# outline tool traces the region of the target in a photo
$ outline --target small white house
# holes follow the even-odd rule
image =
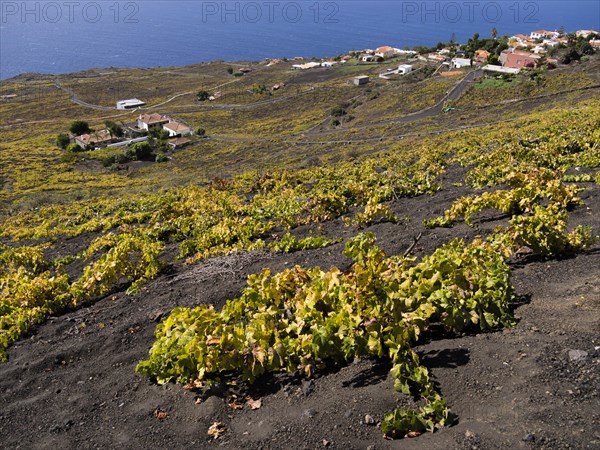
[[[555,38],[559,36],[559,33],[554,31],[541,30],[537,30],[530,33],[530,38],[536,40],[541,38],[542,39],[550,39]]]
[[[360,61],[363,62],[372,62],[374,59],[375,58],[374,55],[366,54],[364,54],[360,56]]]
[[[122,110],[133,109],[145,106],[147,104],[146,103],[136,98],[131,99],[123,100],[117,102],[116,105],[117,109]]]
[[[397,70],[397,73],[401,75],[405,75],[412,72],[413,70],[413,66],[408,64],[403,64],[399,66]]]
[[[322,68],[323,67],[330,68],[339,63],[336,61],[325,61],[321,63]]]
[[[472,64],[471,60],[467,58],[453,58],[451,62],[452,62],[452,67],[458,69],[465,67],[470,67]]]
[[[183,136],[187,136],[192,134],[191,128],[186,125],[173,121],[162,125],[163,129],[167,131],[170,137],[179,135],[183,137]]]

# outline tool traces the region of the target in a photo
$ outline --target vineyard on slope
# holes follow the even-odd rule
[[[565,111],[550,119],[544,114],[532,115],[517,133],[507,124],[484,135],[479,131],[464,131],[443,147],[425,145],[402,154],[381,153],[354,161],[296,171],[250,172],[232,179],[216,179],[207,186],[191,186],[123,199],[108,198],[17,213],[2,219],[0,258],[0,357],[5,358],[8,346],[46,318],[125,287],[134,292],[147,281],[158,276],[165,265],[174,263],[171,254],[191,265],[212,256],[244,250],[268,248],[281,252],[328,246],[337,240],[318,235],[302,240],[281,232],[304,226],[312,227],[343,216],[347,225],[362,228],[380,220],[397,221],[387,204],[401,197],[433,194],[442,188],[439,179],[448,163],[469,167],[464,183],[487,192],[457,200],[443,216],[426,221],[428,226],[450,226],[462,217],[468,224],[481,211],[492,207],[510,216],[508,225],[469,244],[455,240],[418,262],[406,258],[386,257],[374,247],[371,235],[361,235],[347,244],[347,252],[356,262],[349,272],[297,268],[272,276],[266,272],[253,279],[239,301],[233,301],[220,313],[205,307],[190,311],[176,310],[157,333],[171,326],[197,346],[177,355],[163,354],[158,342],[149,363],[141,363],[140,370],[163,381],[214,377],[223,372],[239,371],[249,382],[266,371],[303,369],[310,375],[329,359],[345,360],[368,355],[390,357],[398,389],[424,400],[420,411],[396,411],[387,416],[384,428],[391,435],[433,428],[448,421],[448,410],[411,347],[431,321],[441,321],[452,331],[476,323],[483,328],[510,324],[506,309],[512,295],[506,258],[525,245],[544,258],[581,250],[593,240],[592,230],[583,227],[567,230],[568,209],[579,203],[574,182],[598,182],[600,161],[600,117],[594,104]],[[84,250],[63,256],[55,250],[62,239],[84,237]],[[209,343],[195,337],[194,327],[205,327],[213,338]],[[587,168],[585,178],[573,178],[573,168]],[[178,364],[163,363],[160,358],[175,358]],[[281,353],[272,345],[281,340]],[[471,265],[471,260],[480,262],[480,269]],[[236,349],[228,354],[218,349]]]

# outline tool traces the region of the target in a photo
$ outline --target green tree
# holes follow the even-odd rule
[[[333,107],[330,112],[330,115],[334,117],[340,117],[345,115],[346,113],[345,107],[342,105],[338,105],[334,107]]]
[[[111,120],[105,120],[104,124],[111,134],[111,136],[121,138],[124,134],[124,132],[122,126],[115,122]]]
[[[491,36],[493,40],[494,38],[494,41],[497,37],[497,31],[496,27],[493,27],[491,30]]]
[[[199,101],[205,101],[209,99],[210,95],[210,93],[209,92],[205,90],[202,90],[198,92],[196,96]]]
[[[196,129],[196,135],[202,137],[206,135],[206,130],[204,128],[200,127]]]
[[[80,135],[88,133],[91,131],[88,122],[80,120],[75,120],[77,121],[72,122],[69,129],[72,134],[76,135]]]
[[[233,74],[234,70],[232,67],[228,67],[227,70],[227,71],[229,74]]]
[[[152,154],[152,148],[148,142],[141,142],[134,144],[126,151],[126,155],[132,160],[141,160],[148,159]]]
[[[55,142],[57,146],[63,149],[66,149],[70,142],[70,139],[68,135],[64,133],[61,133],[56,136]]]

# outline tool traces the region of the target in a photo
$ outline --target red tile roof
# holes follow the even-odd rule
[[[167,122],[170,120],[165,116],[163,116],[157,113],[154,113],[150,114],[142,114],[139,116],[139,120],[149,125],[155,124],[158,123]]]
[[[191,129],[187,126],[183,124],[176,122],[173,121],[163,125],[163,127],[168,129],[174,132],[179,133],[190,130]]]
[[[105,129],[97,131],[91,134],[86,134],[75,137],[78,142],[79,141],[85,145],[101,143],[113,140],[113,138],[109,130]]]
[[[169,146],[170,145],[174,148],[180,147],[188,144],[192,141],[191,140],[186,138],[178,138],[170,140],[168,142]]]

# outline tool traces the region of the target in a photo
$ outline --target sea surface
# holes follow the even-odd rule
[[[86,1],[0,1],[0,80],[26,72],[62,74],[91,68],[177,66],[220,59],[233,61],[296,56],[315,57],[333,56],[354,49],[373,48],[384,45],[405,48],[421,45],[430,45],[453,38],[462,43],[477,32],[483,37],[489,37],[493,27],[499,36],[530,32],[539,29],[600,29],[600,0],[479,1],[432,1],[376,0],[300,1],[270,0],[248,1],[149,0],[127,1],[106,0]]]

